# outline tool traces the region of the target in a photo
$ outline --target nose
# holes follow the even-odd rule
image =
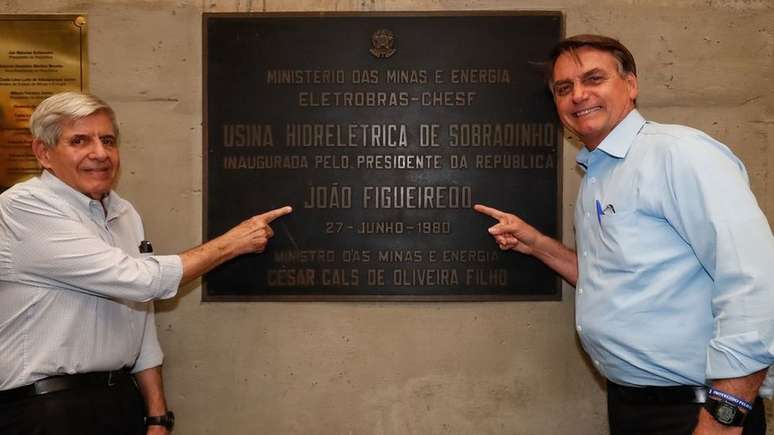
[[[95,160],[100,160],[100,161],[104,160],[108,158],[108,154],[107,150],[105,146],[99,138],[95,138],[92,141],[91,153],[90,151],[89,157]]]
[[[582,83],[575,83],[575,84],[572,89],[572,99],[575,103],[583,101],[586,97],[587,96],[586,92],[585,87]]]

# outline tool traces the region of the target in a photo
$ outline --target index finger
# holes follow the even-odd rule
[[[474,210],[498,220],[506,216],[507,214],[497,209],[479,204],[474,205]]]
[[[292,212],[292,207],[288,206],[283,207],[268,211],[262,214],[258,215],[259,218],[264,220],[267,224],[280,217],[288,214]]]

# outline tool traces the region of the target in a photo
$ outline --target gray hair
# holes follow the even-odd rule
[[[57,143],[61,134],[63,126],[67,123],[88,117],[98,112],[102,112],[109,116],[117,141],[119,134],[118,125],[114,111],[107,103],[95,96],[77,92],[63,92],[51,96],[40,103],[32,114],[30,120],[30,130],[34,139],[39,139],[49,148],[54,147]]]

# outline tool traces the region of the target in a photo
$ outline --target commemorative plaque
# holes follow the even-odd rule
[[[28,130],[29,118],[39,102],[55,93],[71,90],[84,91],[87,81],[88,61],[86,20],[84,16],[74,15],[0,15],[0,192],[20,181],[40,173],[40,168],[31,149],[31,137]]]
[[[203,18],[204,50],[204,239],[210,240],[252,215],[286,205],[293,206],[294,212],[271,223],[275,233],[265,253],[240,257],[205,275],[203,300],[558,300],[561,285],[556,275],[536,259],[513,252],[501,252],[487,230],[495,221],[472,210],[477,202],[517,214],[548,235],[559,237],[559,151],[563,134],[544,80],[544,61],[564,31],[560,12],[507,13],[464,14],[205,14]]]

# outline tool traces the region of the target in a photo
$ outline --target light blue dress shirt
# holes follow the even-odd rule
[[[611,381],[625,385],[702,385],[709,379],[741,377],[774,364],[774,236],[751,191],[744,166],[726,146],[694,128],[648,122],[634,109],[591,153],[585,148],[578,153],[577,162],[586,169],[577,200],[575,218],[579,276],[576,288],[576,328],[584,347],[599,371]]]
[[[157,338],[151,299],[174,297],[182,275],[182,264],[178,255],[141,257],[138,246],[144,235],[140,217],[132,206],[113,191],[100,203],[75,190],[44,170],[42,176],[19,184],[0,195],[0,391],[22,386],[51,375],[113,370],[128,366],[134,372],[161,365],[163,357]]]

